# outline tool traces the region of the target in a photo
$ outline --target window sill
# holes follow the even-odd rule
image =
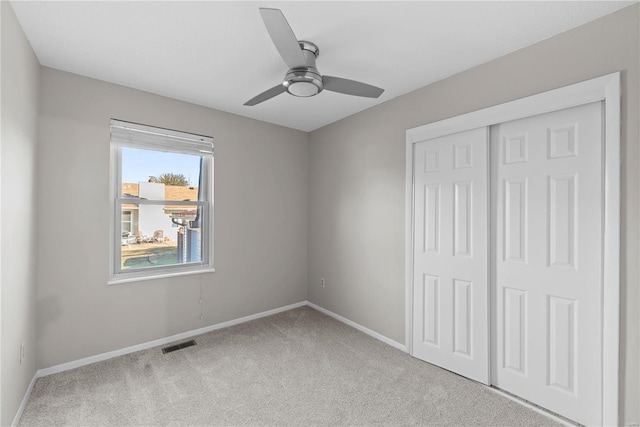
[[[215,268],[208,268],[204,269],[192,270],[184,271],[158,274],[133,277],[113,278],[107,281],[107,285],[113,285],[134,282],[168,278],[181,276],[198,274],[211,273],[215,272]]]

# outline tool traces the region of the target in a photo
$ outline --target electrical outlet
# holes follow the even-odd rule
[[[321,278],[321,287],[325,287],[326,283],[325,284],[325,279],[323,278]]]
[[[20,347],[20,363],[21,365],[23,361],[25,356],[25,343],[23,342]]]

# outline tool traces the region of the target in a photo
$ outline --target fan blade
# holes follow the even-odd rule
[[[246,102],[243,106],[253,106],[270,99],[286,91],[286,88],[281,84],[278,85],[265,91]]]
[[[324,89],[327,90],[340,93],[357,96],[373,98],[378,98],[384,91],[384,89],[357,81],[325,75],[322,77]]]
[[[260,12],[266,27],[274,44],[284,61],[290,69],[307,67],[307,63],[300,47],[297,39],[281,10],[268,8],[260,8]]]

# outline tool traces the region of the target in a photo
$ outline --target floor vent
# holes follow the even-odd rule
[[[182,343],[166,347],[162,349],[162,353],[164,354],[168,353],[188,347],[196,345],[196,344],[195,340],[191,340]]]

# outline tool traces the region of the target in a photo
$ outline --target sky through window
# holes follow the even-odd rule
[[[189,186],[198,187],[200,168],[200,157],[193,155],[123,147],[122,150],[122,183],[135,183],[148,181],[150,176],[157,176],[164,173],[182,174],[188,179]]]

